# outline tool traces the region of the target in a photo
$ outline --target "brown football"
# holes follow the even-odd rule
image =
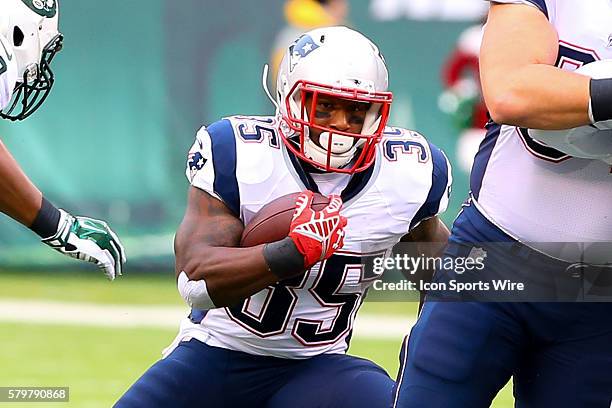
[[[280,240],[288,236],[290,226],[297,199],[299,193],[297,192],[277,198],[264,206],[260,210],[245,227],[242,236],[240,245],[243,247],[249,247]],[[315,192],[311,208],[318,212],[329,204],[329,198]]]

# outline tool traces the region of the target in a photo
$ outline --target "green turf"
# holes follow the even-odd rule
[[[153,304],[183,306],[183,302],[177,291],[173,273],[135,274],[127,274],[118,278],[112,282],[105,279],[104,275],[97,270],[89,272],[46,272],[42,273],[5,271],[0,269],[0,299],[7,298],[55,300],[69,302],[87,302],[107,304]],[[376,313],[408,315],[415,315],[418,307],[417,302],[386,302],[379,299],[371,300],[367,298],[361,310],[367,313]]]
[[[407,316],[413,318],[416,316],[418,308],[418,303],[410,302],[372,302],[367,300],[367,297],[360,309],[360,313],[392,315]]]
[[[87,272],[46,272],[42,273],[6,271],[0,270],[0,298],[42,299],[80,302],[142,304],[164,304],[181,306],[183,303],[177,291],[173,272],[146,274],[126,274],[111,282],[107,280],[102,272],[95,269]]]
[[[29,324],[0,324],[0,344],[4,344],[0,351],[0,385],[5,386],[70,386],[70,403],[45,404],[41,406],[110,407],[126,388],[158,357],[161,349],[170,343],[175,333],[171,330],[113,329],[70,326],[41,326]],[[26,407],[32,405],[11,403],[10,407]]]
[[[71,326],[41,326],[29,324],[0,324],[0,344],[6,345],[0,351],[0,386],[70,386],[70,403],[59,403],[36,405],[43,407],[109,407],[160,355],[160,351],[171,342],[175,334],[173,330],[125,329],[98,328]],[[372,359],[382,366],[395,378],[397,371],[400,340],[376,340],[353,338],[350,353]],[[511,391],[505,388],[492,407],[503,408],[512,407]],[[10,403],[0,405],[18,408],[32,406],[27,404]]]
[[[64,326],[0,323],[0,382],[0,386],[70,386],[71,403],[36,404],[41,407],[109,407],[160,355],[161,349],[168,345],[176,334],[174,330],[166,330],[86,327],[82,326]],[[147,275],[141,274],[126,275],[113,282],[108,282],[98,270],[82,273],[67,273],[57,272],[33,273],[0,271],[0,298],[86,302],[105,304],[156,304],[182,307],[182,301],[177,293],[172,273]],[[402,339],[377,340],[353,337],[350,353],[374,360],[388,371],[393,378],[397,374],[399,349]],[[361,313],[415,317],[418,304],[414,302],[384,302],[377,299],[364,302]],[[507,408],[513,406],[510,388],[506,387],[500,394],[492,406],[496,408]],[[0,403],[0,407],[29,407],[33,404]]]

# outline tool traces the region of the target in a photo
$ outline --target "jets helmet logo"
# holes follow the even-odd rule
[[[25,5],[26,5],[33,11],[39,15],[49,18],[51,18],[55,16],[57,12],[57,0],[22,0]]]
[[[310,35],[305,34],[300,37],[291,45],[289,49],[290,57],[290,71],[293,71],[296,65],[301,59],[306,57],[313,51],[320,47],[312,38]]]

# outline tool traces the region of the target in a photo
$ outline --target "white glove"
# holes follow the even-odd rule
[[[216,308],[208,293],[207,286],[205,280],[201,280],[193,281],[189,279],[186,273],[183,270],[179,275],[177,282],[179,292],[188,305],[189,307],[204,310],[208,310]]]
[[[86,217],[76,217],[60,209],[61,214],[57,231],[53,236],[42,239],[43,243],[64,254],[74,258],[96,264],[99,268],[104,270],[105,274],[111,281],[122,274],[122,264],[126,262],[125,251],[117,236],[108,226],[106,222]]]

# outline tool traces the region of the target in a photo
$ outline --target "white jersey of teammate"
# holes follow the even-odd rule
[[[0,35],[0,111],[8,105],[11,100],[17,79],[17,65],[14,54],[12,50],[12,47],[7,39],[2,35]]]
[[[354,319],[367,289],[378,276],[362,267],[362,257],[383,254],[420,222],[446,210],[451,180],[449,164],[443,153],[416,132],[388,127],[378,149],[375,164],[366,171],[352,176],[334,173],[307,174],[295,157],[289,154],[278,135],[278,120],[273,117],[230,117],[200,130],[188,157],[187,175],[192,185],[218,197],[246,224],[263,206],[279,197],[308,189],[327,194],[341,192],[344,202],[341,214],[348,218],[344,247],[328,260],[316,265],[304,275],[264,289],[235,307],[214,309],[206,311],[192,310],[191,319],[183,320],[177,341],[187,338],[196,338],[209,345],[255,354],[285,358],[305,358],[324,353],[344,353],[347,349]]]
[[[489,127],[487,136],[476,157],[471,176],[471,193],[476,204],[485,216],[513,237],[553,256],[569,261],[577,261],[579,246],[553,243],[612,242],[612,219],[610,215],[612,199],[612,176],[610,166],[602,161],[572,158],[530,138],[525,130],[512,126],[493,126]],[[612,58],[612,1],[606,0],[494,0],[499,3],[526,4],[537,8],[545,14],[558,33],[559,40],[558,67],[572,71],[586,63]]]

